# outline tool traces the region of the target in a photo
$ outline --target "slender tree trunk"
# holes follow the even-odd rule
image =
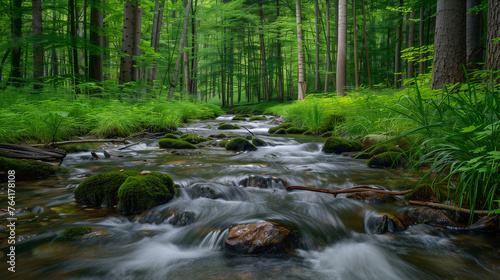
[[[372,89],[372,85],[373,85],[372,81],[370,65],[369,61],[369,57],[368,44],[366,26],[366,19],[365,6],[365,2],[366,1],[362,0],[362,5],[363,21],[364,33],[365,51],[366,55],[367,71],[368,76],[369,84],[370,89]]]
[[[480,13],[473,12],[469,12],[466,17],[466,50],[467,64],[475,64],[470,66],[473,69],[477,69],[477,63],[482,61],[482,48],[480,42],[481,27],[480,22],[481,17]],[[467,11],[481,4],[481,0],[467,0]]]
[[[301,0],[296,0],[296,11],[297,33],[297,38],[298,50],[297,48],[298,56],[298,100],[303,100],[305,97],[306,89],[307,85],[305,80],[304,65],[304,61],[302,39],[302,33],[301,4]]]
[[[280,28],[278,25],[277,34],[277,46],[278,66],[278,100],[282,101],[284,97],[284,87],[283,66],[283,60],[281,47]],[[280,15],[280,9],[279,0],[276,0],[277,10],[277,18],[279,21]]]
[[[330,5],[329,0],[326,0],[326,34],[325,36],[327,52],[326,57],[326,70],[324,88],[324,93],[328,93],[329,81],[329,76],[330,76],[329,72],[331,72],[331,58],[330,37],[330,14],[329,16],[330,10]]]
[[[319,13],[318,0],[315,0],[314,4],[315,22],[315,74],[315,91],[319,91],[320,89],[319,67],[319,57],[320,53],[319,46]]]
[[[486,61],[486,70],[500,71],[500,42],[494,43],[494,40],[498,40],[500,36],[500,1],[489,0],[488,10],[487,33],[487,38]],[[498,77],[498,73],[496,76]]]
[[[180,65],[181,59],[182,61],[182,56],[183,48],[187,41],[187,32],[189,20],[189,16],[191,4],[192,0],[187,0],[188,2],[186,6],[186,10],[183,27],[181,38],[179,45],[179,47],[177,59],[174,70],[174,72],[172,80],[170,84],[169,97],[169,99],[172,99],[177,83]]]
[[[11,13],[12,13],[11,17],[12,23],[11,22],[12,29],[11,33],[12,41],[11,69],[9,83],[17,87],[21,87],[21,80],[22,76],[21,69],[21,59],[22,51],[21,47],[22,29],[22,0],[13,0],[12,4],[13,4]]]
[[[192,7],[191,30],[192,35],[191,54],[192,52],[191,59],[191,92],[194,94],[198,94],[198,99],[201,100],[200,90],[199,92],[198,88],[197,79],[197,74],[198,68],[197,70],[198,62],[197,57],[198,49],[197,40],[198,36],[196,32],[196,12],[197,0],[195,0],[194,6]]]
[[[357,30],[356,21],[356,7],[355,0],[353,0],[352,6],[353,20],[353,34],[354,40],[353,38],[354,48],[353,47],[354,56],[355,84],[356,91],[358,91],[359,83],[358,65],[357,48],[357,37],[356,28]]]
[[[5,52],[0,63],[0,82],[3,82],[3,77],[2,72],[3,74],[3,69],[6,63],[5,63],[11,51],[11,48],[8,48]]]
[[[69,8],[70,30],[71,37],[72,61],[72,65],[73,81],[75,88],[75,93],[78,94],[80,90],[76,87],[79,83],[79,60],[77,44],[77,35],[78,37],[76,26],[76,4],[73,0],[69,0],[68,4]]]
[[[422,48],[424,44],[424,6],[420,7],[420,14],[419,33],[419,45],[420,49],[419,60],[420,60],[419,65],[419,75],[424,74],[425,71],[424,66],[425,66],[423,61],[422,61],[424,57],[424,53],[422,52]]]
[[[104,46],[104,42],[102,33],[103,25],[103,16],[101,12],[101,4],[100,0],[91,0],[90,4],[91,6],[90,33],[90,42],[94,47],[90,53],[89,60],[89,78],[94,81],[101,82],[103,81],[103,54],[102,49]]]
[[[184,78],[185,84],[186,94],[189,95],[191,94],[191,90],[190,73],[189,66],[190,62],[189,55],[189,51],[184,51],[183,54],[183,60]],[[186,47],[188,43],[186,39]]]
[[[258,0],[259,7],[260,23],[259,30],[260,50],[262,66],[263,89],[264,93],[264,97],[265,101],[270,101],[269,89],[268,80],[268,76],[266,62],[266,56],[265,47],[263,26],[264,24],[264,17],[263,13],[262,0]]]
[[[151,33],[151,46],[154,50],[155,54],[159,52],[159,46],[162,23],[163,16],[165,3],[165,0],[157,0],[155,4],[152,32]],[[148,71],[148,81],[151,85],[156,80],[157,75],[158,63],[156,59],[154,59],[152,67]]]
[[[402,33],[402,24],[401,19],[402,15],[400,14],[397,21],[396,34],[395,56],[394,73],[394,82],[395,88],[400,88],[401,86],[400,76],[401,74],[401,55]],[[400,7],[404,6],[403,5],[403,1],[401,0],[400,1]]]
[[[339,11],[338,34],[338,42],[337,59],[336,84],[337,96],[345,96],[346,78],[346,72],[347,50],[347,0],[339,0],[338,13]]]
[[[415,23],[414,19],[416,18],[416,14],[413,10],[410,14],[409,37],[408,35],[408,46],[409,48],[414,47],[415,41],[414,43],[415,37]],[[410,79],[414,78],[414,74],[415,70],[414,68],[415,62],[413,61],[408,61],[408,71],[407,78]]]
[[[42,88],[42,84],[41,84],[44,73],[44,50],[43,45],[37,42],[42,41],[36,37],[41,37],[43,32],[42,19],[42,15],[41,0],[32,0],[32,6],[33,26],[32,24],[34,40],[33,47],[33,77],[36,82],[34,86],[36,90]]]
[[[465,40],[466,28],[465,30],[466,8],[465,1],[445,0],[438,0],[436,16],[436,25],[434,47],[433,70],[431,89],[439,89],[448,84],[453,84],[459,82],[465,82],[465,77],[463,69],[466,59],[466,44]]]
[[[121,58],[119,83],[122,84],[135,81],[139,78],[139,68],[134,66],[135,57],[140,55],[141,24],[142,16],[142,11],[139,0],[133,1],[127,0],[124,5],[123,37],[122,38],[122,53],[125,53]]]

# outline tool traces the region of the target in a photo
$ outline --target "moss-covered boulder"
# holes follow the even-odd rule
[[[263,116],[253,116],[248,120],[253,121],[263,121],[267,120],[267,118]]]
[[[257,147],[246,139],[241,137],[236,137],[229,141],[226,145],[226,150],[237,151],[253,151],[257,150]]]
[[[232,118],[232,120],[237,121],[246,121],[246,118],[241,116],[236,116]]]
[[[118,190],[118,205],[117,203],[118,212],[124,214],[129,214],[140,213],[157,205],[159,205],[167,202],[173,198],[175,194],[174,184],[171,176],[169,175],[157,172],[153,172],[149,174],[130,177],[122,184]]]
[[[0,157],[0,181],[7,181],[9,173],[6,173],[10,170],[14,170],[15,172],[14,176],[16,181],[25,180],[46,177],[58,174],[62,174],[70,172],[72,170],[69,168],[54,166],[47,163],[36,161],[26,161],[15,159]]]
[[[362,150],[362,145],[359,143],[355,141],[347,139],[336,137],[330,137],[326,139],[322,149],[323,152],[327,153],[331,153],[340,154],[344,152],[351,152],[358,151]]]
[[[184,134],[179,138],[182,140],[188,142],[192,144],[198,144],[202,142],[208,141],[208,139],[199,136],[194,134]]]
[[[274,134],[287,134],[286,129],[282,128],[278,129],[275,133],[274,131]]]
[[[408,161],[404,154],[397,152],[393,152],[389,151],[391,152],[386,152],[376,155],[372,157],[367,161],[367,165],[370,167],[379,168],[403,168],[407,165]]]
[[[302,134],[308,130],[308,128],[304,127],[301,128],[297,127],[291,127],[285,130],[287,134]]]
[[[176,135],[172,133],[168,133],[164,135],[164,138],[171,139],[176,139],[176,140],[180,139],[179,136]]]
[[[210,136],[217,139],[222,139],[227,138],[227,135],[224,133],[218,133],[220,134],[212,135]]]
[[[321,133],[321,137],[327,138],[330,137],[334,137],[335,133],[334,135],[334,131],[329,131],[327,132],[326,132],[322,134]]]
[[[330,115],[323,120],[318,129],[318,134],[321,134],[330,131],[334,130],[335,126],[339,123],[343,121],[344,118],[341,116],[337,114],[334,114]]]
[[[267,146],[267,145],[264,141],[259,138],[255,137],[252,137],[251,141],[252,143],[253,144],[258,147],[261,146]]]
[[[315,133],[313,129],[309,129],[307,130],[302,134],[307,135],[313,135]]]
[[[164,139],[160,139],[158,142],[160,148],[175,149],[196,149],[198,148],[194,145],[188,142],[182,140],[178,140],[174,139],[162,138]]]
[[[369,153],[369,156],[372,157],[379,154],[387,152],[394,152],[403,153],[403,150],[397,147],[390,144],[381,144],[383,145],[378,145],[371,149]]]
[[[139,172],[135,171],[117,172],[119,171],[112,171],[110,172],[100,173],[92,176],[81,182],[74,192],[76,202],[86,204],[94,205],[98,206],[102,205],[113,206],[118,203],[118,195],[117,195],[119,187],[124,183],[129,176],[135,176],[140,174]]]
[[[219,125],[217,129],[222,130],[236,129],[240,129],[241,128],[237,125],[231,124],[222,124],[220,125]]]
[[[281,125],[269,128],[268,133],[271,134],[275,134],[278,130],[282,129],[285,130],[294,126],[292,123],[283,123],[285,124],[281,124]]]
[[[230,140],[223,140],[219,142],[218,142],[217,146],[222,147],[226,147],[226,146],[229,141]]]

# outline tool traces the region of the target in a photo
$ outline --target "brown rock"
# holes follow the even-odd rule
[[[485,216],[480,219],[476,222],[467,228],[467,229],[471,230],[482,231],[498,231],[500,228],[498,215],[493,215],[495,216]]]
[[[450,215],[450,211],[442,210],[429,207],[414,207],[409,209],[408,209],[399,215],[399,220],[406,226],[414,224],[427,224],[435,226],[448,227],[462,228],[463,224],[455,221],[456,219]]]
[[[261,223],[234,226],[230,230],[225,241],[225,246],[228,251],[239,254],[280,254],[293,252],[295,248],[293,233],[291,230],[272,222],[260,222]]]

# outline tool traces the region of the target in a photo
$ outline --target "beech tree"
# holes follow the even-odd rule
[[[302,26],[301,28],[302,23],[301,14],[302,16],[301,7],[301,0],[296,0],[296,12],[297,34],[297,42],[298,46],[297,50],[298,56],[298,100],[302,100],[305,98],[306,88],[307,85],[305,80],[304,67],[303,45],[302,30]]]

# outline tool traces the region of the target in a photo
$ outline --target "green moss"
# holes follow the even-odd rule
[[[160,148],[175,149],[197,149],[197,147],[190,143],[182,140],[178,140],[172,139],[162,138],[164,139],[160,139],[158,142]]]
[[[101,145],[103,145],[102,141],[101,143],[84,143],[68,144],[59,146],[59,148],[65,150],[70,153],[75,152],[89,151],[96,150],[100,149]]]
[[[286,130],[286,134],[302,134],[308,130],[309,129],[304,127],[300,128],[296,127],[291,127],[287,129]],[[278,134],[277,132],[276,134]]]
[[[339,123],[343,121],[344,118],[341,116],[337,114],[332,114],[324,119],[320,125],[318,129],[318,133],[321,134],[330,131],[334,130],[335,126]]]
[[[404,151],[409,151],[411,149],[412,145],[409,139],[405,137],[401,138],[400,138],[393,143],[395,146],[403,150]]]
[[[275,134],[279,129],[283,129],[285,130],[294,126],[292,123],[286,123],[282,124],[278,126],[269,128],[268,133],[271,134]]]
[[[407,163],[408,162],[405,156],[402,154],[398,152],[385,152],[374,156],[367,161],[367,165],[371,167],[380,168],[400,168],[404,167]]]
[[[262,120],[263,121],[267,120],[267,118],[263,116],[253,116],[252,118],[251,116],[249,120],[252,121]]]
[[[226,146],[229,141],[227,140],[223,140],[219,142],[218,141],[218,146],[221,147],[226,147]]]
[[[168,133],[164,135],[164,138],[171,139],[176,139],[176,140],[180,139],[179,136],[176,135],[172,133]]]
[[[163,173],[154,172],[147,175],[141,175],[130,177],[121,185],[118,191],[118,195],[119,201],[117,206],[119,213],[126,214],[139,213],[158,205],[168,202],[175,195],[173,180],[170,175],[162,174]]]
[[[362,145],[359,143],[352,140],[342,138],[334,137],[330,137],[326,139],[322,149],[323,152],[327,153],[331,153],[340,154],[344,152],[358,151],[362,150]]]
[[[246,121],[246,118],[241,116],[236,116],[231,119],[233,120]]]
[[[399,148],[389,144],[382,144],[384,145],[380,145],[376,146],[370,151],[369,156],[372,157],[375,155],[376,155],[387,152],[394,152],[403,153],[403,150]]]
[[[220,133],[216,135],[213,137],[219,139],[227,138],[227,135],[224,133]]]
[[[119,171],[112,171],[110,172],[100,173],[92,176],[86,179],[82,182],[79,185],[74,191],[75,198],[78,203],[81,203],[100,206],[102,204],[110,206],[115,206],[118,202],[118,198],[117,193],[119,188],[129,176],[134,176],[140,173],[136,171],[117,172]]]
[[[334,132],[335,131],[329,131],[324,133],[320,136],[322,137],[326,137],[324,138],[329,137],[333,137],[335,135]]]
[[[184,134],[179,138],[182,140],[188,142],[192,144],[199,144],[199,143],[207,141],[207,139],[194,134]]]
[[[36,161],[24,161],[16,159],[12,159],[3,157],[0,157],[0,166],[3,168],[0,171],[0,181],[7,181],[7,170],[15,170],[15,174],[16,180],[25,180],[37,178],[46,177],[58,174],[62,174],[70,172],[73,169],[56,166],[51,165],[47,163]]]
[[[76,226],[65,229],[63,232],[62,231],[59,235],[59,237],[71,239],[75,239],[80,238],[92,232],[93,228],[90,226]]]
[[[237,151],[253,151],[257,150],[257,147],[244,138],[240,137],[236,137],[228,142],[226,146],[226,150]]]
[[[309,129],[302,134],[307,135],[313,135],[314,134],[314,130],[313,129]]]
[[[266,146],[267,144],[262,140],[256,137],[253,137],[251,140],[252,144],[253,144],[258,147],[259,146]]]
[[[275,134],[286,134],[287,133],[286,130],[287,129],[282,128],[278,129],[278,130],[273,133]]]
[[[217,129],[221,130],[234,129],[239,129],[241,128],[237,125],[231,124],[222,124],[220,125],[219,125]]]

